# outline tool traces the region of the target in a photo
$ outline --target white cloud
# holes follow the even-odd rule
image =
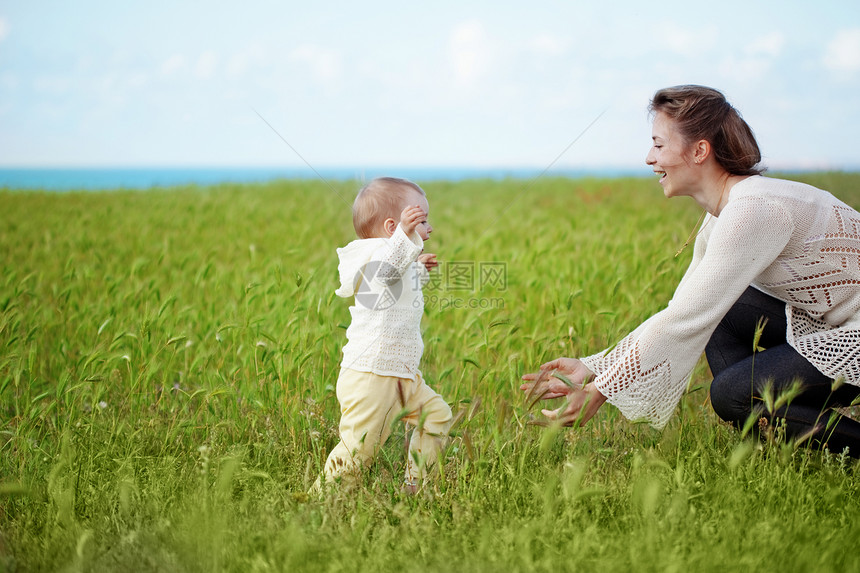
[[[253,65],[261,65],[265,63],[266,59],[266,51],[259,43],[255,43],[238,52],[231,54],[226,63],[226,71],[227,75],[234,78],[238,78],[248,72]]]
[[[741,58],[730,56],[721,61],[719,68],[720,73],[731,82],[752,82],[764,76],[771,68],[771,60],[760,57],[743,57]]]
[[[218,58],[216,53],[212,51],[204,51],[199,57],[196,64],[194,73],[198,78],[207,79],[213,76],[216,70],[218,63]]]
[[[836,72],[855,72],[860,71],[860,28],[840,30],[828,45],[823,59],[823,63],[826,68]]]
[[[67,77],[55,75],[49,76],[39,76],[34,79],[33,84],[33,88],[39,92],[60,95],[67,93],[71,86],[71,80]]]
[[[9,26],[7,20],[4,18],[0,18],[0,41],[3,41],[7,37],[9,30]]]
[[[663,45],[671,51],[679,55],[695,58],[711,52],[717,45],[719,37],[719,29],[712,27],[696,29],[689,26],[682,26],[670,22],[662,26],[663,32],[660,36]]]
[[[139,89],[145,87],[149,82],[149,74],[139,71],[135,71],[127,74],[126,81],[128,86],[135,89]]]
[[[740,51],[727,54],[719,60],[718,70],[721,76],[727,80],[730,84],[736,82],[754,82],[772,71],[774,63],[783,50],[785,43],[785,36],[779,32],[772,32],[757,37],[745,45]]]
[[[120,79],[116,74],[110,74],[100,77],[94,84],[95,90],[100,100],[100,103],[114,107],[121,107],[125,105],[127,98]]]
[[[20,83],[19,79],[17,75],[7,72],[0,75],[0,85],[5,89],[16,89]]]
[[[535,53],[546,56],[555,56],[563,54],[567,51],[570,43],[568,39],[562,38],[549,34],[541,34],[532,39],[531,44],[531,48]]]
[[[170,75],[177,72],[185,66],[186,57],[180,54],[174,54],[162,63],[161,68],[161,72],[166,75]]]
[[[462,83],[471,84],[479,77],[485,74],[489,66],[490,60],[490,49],[488,40],[482,24],[476,21],[469,21],[457,25],[452,31],[449,41],[449,55],[456,79]]]
[[[243,75],[247,71],[248,67],[247,59],[238,54],[234,54],[227,59],[226,66],[226,72],[229,77],[238,77]]]
[[[291,59],[304,63],[310,67],[313,75],[318,79],[325,82],[330,82],[339,78],[341,73],[341,57],[338,52],[320,47],[312,44],[303,44],[293,50],[290,54]]]
[[[776,57],[781,54],[785,41],[784,35],[778,32],[773,32],[759,37],[745,47],[746,53],[751,55]]]

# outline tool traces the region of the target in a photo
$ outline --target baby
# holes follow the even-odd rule
[[[335,293],[342,297],[355,297],[354,305],[350,307],[351,319],[336,389],[341,411],[339,429],[340,441],[330,453],[325,465],[322,482],[328,485],[355,475],[370,462],[391,433],[393,423],[400,419],[415,427],[410,440],[403,490],[414,494],[436,460],[452,420],[452,412],[447,403],[424,382],[419,366],[423,348],[420,326],[424,306],[422,288],[429,279],[429,270],[437,266],[435,254],[422,254],[424,244],[433,230],[428,221],[429,206],[425,193],[418,185],[403,179],[383,177],[373,180],[360,190],[353,206],[353,223],[359,239],[338,250],[340,286]],[[322,484],[319,478],[312,489],[319,492]]]

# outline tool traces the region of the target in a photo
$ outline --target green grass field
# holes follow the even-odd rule
[[[432,490],[413,498],[399,494],[405,433],[400,425],[357,490],[315,501],[305,494],[337,438],[338,407],[334,392],[350,302],[337,298],[336,249],[353,238],[349,208],[357,183],[313,181],[110,193],[0,193],[0,253],[0,571],[727,571],[860,571],[860,464],[827,452],[796,451],[775,437],[764,445],[753,444],[719,421],[708,406],[708,370],[702,360],[675,416],[663,433],[627,421],[607,405],[585,429],[548,429],[531,425],[518,378],[550,358],[590,354],[609,346],[667,303],[693,251],[674,256],[695,225],[699,211],[690,199],[667,201],[653,179],[566,180],[547,177],[537,181],[426,183],[435,232],[426,250],[437,253],[444,270],[473,268],[473,284],[443,280],[427,293],[422,369],[427,380],[462,414]],[[822,174],[803,177],[859,207],[860,174]]]

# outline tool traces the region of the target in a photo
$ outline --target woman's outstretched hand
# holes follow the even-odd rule
[[[543,409],[542,413],[551,421],[557,421],[566,426],[585,424],[595,414],[606,399],[594,385],[587,381],[595,375],[581,361],[569,358],[559,358],[541,365],[539,372],[527,374],[521,378],[525,381],[519,388],[527,393],[527,398],[533,402],[567,396],[566,404],[556,410]]]

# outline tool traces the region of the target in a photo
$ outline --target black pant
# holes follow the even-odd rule
[[[714,378],[711,387],[711,401],[717,416],[741,428],[752,414],[765,418],[771,423],[777,418],[784,420],[787,436],[791,438],[809,437],[808,444],[819,447],[825,444],[831,452],[840,453],[847,447],[852,457],[860,457],[860,423],[840,415],[831,423],[831,407],[848,405],[860,395],[860,387],[844,384],[833,390],[833,380],[820,372],[786,342],[785,303],[749,287],[723,318],[706,347],[706,356]],[[777,398],[799,381],[801,392],[786,404],[779,404]],[[753,347],[756,329],[761,319],[767,320],[757,345],[766,349],[755,353]],[[767,386],[773,399],[770,404],[764,398]]]

